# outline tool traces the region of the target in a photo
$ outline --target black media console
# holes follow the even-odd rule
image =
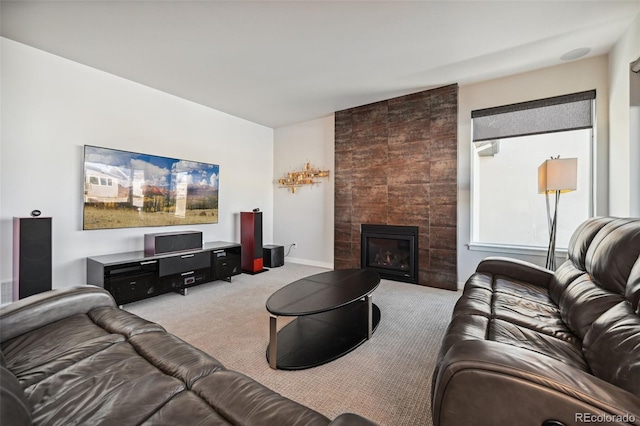
[[[215,280],[226,280],[231,281],[231,277],[241,273],[241,244],[226,242],[205,243],[202,249],[176,253],[167,253],[149,256],[142,251],[87,257],[87,283],[102,287],[112,294],[117,304],[121,305],[173,291],[186,295],[186,288]]]

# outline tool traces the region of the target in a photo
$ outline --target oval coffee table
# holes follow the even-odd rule
[[[304,369],[324,364],[348,353],[370,338],[380,320],[380,310],[372,301],[371,294],[379,284],[380,278],[376,272],[359,269],[347,269],[330,271],[310,276],[291,283],[272,294],[266,302],[266,307],[270,314],[270,339],[267,351],[267,359],[271,368],[290,370]],[[294,316],[298,317],[277,332],[277,316]]]

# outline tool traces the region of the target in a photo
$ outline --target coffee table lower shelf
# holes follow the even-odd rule
[[[286,370],[295,370],[311,368],[334,360],[353,350],[368,339],[368,325],[367,304],[366,300],[361,300],[333,310],[316,314],[301,316],[292,321],[277,332],[276,345],[277,349],[276,362],[276,368]],[[377,328],[381,318],[380,309],[372,303],[372,331]],[[266,356],[270,362],[269,346],[267,347]]]

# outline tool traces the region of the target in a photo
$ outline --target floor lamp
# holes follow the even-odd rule
[[[547,215],[549,232],[549,242],[546,263],[546,268],[552,270],[556,269],[555,251],[557,224],[558,205],[561,193],[573,191],[577,189],[577,158],[560,159],[559,156],[545,161],[538,167],[538,189],[540,194],[544,193],[546,198]],[[555,201],[552,214],[549,198],[550,194],[555,194]]]

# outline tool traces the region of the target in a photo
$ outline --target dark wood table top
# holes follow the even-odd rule
[[[329,311],[351,303],[373,292],[380,282],[380,277],[376,272],[360,269],[348,269],[344,270],[335,270],[314,275],[295,281],[278,290],[270,296],[266,303],[267,310],[274,315],[285,316],[300,316]]]

